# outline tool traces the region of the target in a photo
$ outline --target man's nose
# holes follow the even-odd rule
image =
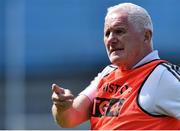
[[[112,31],[109,35],[108,39],[108,43],[111,44],[118,42],[117,41],[117,37],[116,36]]]

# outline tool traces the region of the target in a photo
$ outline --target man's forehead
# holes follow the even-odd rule
[[[105,27],[112,26],[110,25],[117,24],[127,24],[128,22],[128,18],[127,20],[128,16],[127,18],[128,15],[124,13],[110,13],[112,14],[108,14],[105,20]]]

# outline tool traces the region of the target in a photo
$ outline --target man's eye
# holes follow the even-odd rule
[[[116,34],[120,34],[124,32],[122,29],[116,29],[115,32]]]
[[[105,34],[106,38],[107,37],[110,35],[110,31],[106,31]]]

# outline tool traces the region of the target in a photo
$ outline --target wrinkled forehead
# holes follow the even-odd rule
[[[108,14],[105,19],[104,28],[106,28],[104,29],[109,28],[113,26],[119,26],[117,25],[121,26],[126,25],[127,27],[128,23],[128,14],[126,13],[115,12]]]

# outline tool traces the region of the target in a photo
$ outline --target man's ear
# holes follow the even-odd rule
[[[152,31],[148,29],[145,29],[144,34],[144,42],[146,43],[150,43],[152,36]]]

